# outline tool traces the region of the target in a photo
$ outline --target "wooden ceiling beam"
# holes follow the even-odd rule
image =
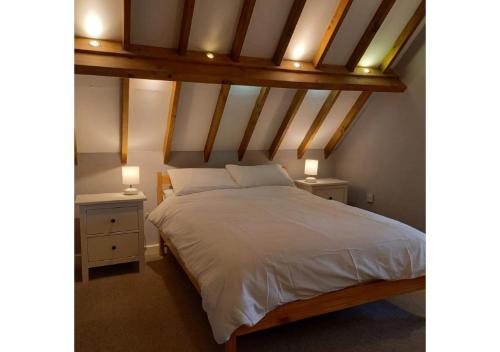
[[[243,45],[250,22],[256,0],[244,0],[240,16],[235,35],[231,51],[231,56],[234,61],[239,61]]]
[[[307,89],[299,89],[295,94],[284,118],[270,147],[268,156],[271,161],[276,154],[295,116],[307,93]]]
[[[130,43],[131,23],[131,0],[124,0],[123,3],[123,8],[122,31],[122,46],[124,50],[129,50],[131,42]]]
[[[129,78],[122,78],[121,83],[121,124],[120,128],[121,132],[120,135],[121,163],[126,165],[128,154],[128,131],[129,109]]]
[[[78,157],[77,144],[76,135],[76,131],[74,131],[74,164],[75,166],[78,165]]]
[[[246,128],[241,142],[238,151],[238,160],[241,161],[247,149],[249,142],[250,141],[256,125],[261,113],[268,95],[270,88],[268,87],[262,87],[256,101]]]
[[[275,65],[281,65],[284,56],[299,19],[306,2],[306,0],[295,0],[288,15],[287,20],[284,27],[279,41],[272,59]]]
[[[353,0],[340,0],[338,4],[335,12],[328,26],[326,31],[323,36],[322,40],[318,49],[313,58],[313,64],[317,69],[321,66],[324,59],[333,41],[341,26],[344,19],[348,12]]]
[[[304,155],[310,144],[314,138],[318,131],[334,104],[340,94],[340,91],[331,91],[325,100],[315,119],[314,120],[304,138],[297,151],[297,156],[300,160]]]
[[[362,109],[365,104],[370,96],[372,92],[362,92],[354,104],[333,135],[324,149],[324,155],[325,159],[329,157],[331,153],[342,138],[345,134],[351,124]]]
[[[393,45],[391,49],[385,57],[381,65],[380,64],[380,69],[382,72],[386,72],[397,57],[425,16],[425,0],[422,0],[418,7],[409,21],[406,25]]]
[[[358,64],[375,35],[393,6],[396,0],[382,0],[375,14],[371,20],[353,52],[350,57],[345,67],[352,72]]]
[[[210,156],[220,123],[230,89],[231,85],[227,84],[222,84],[212,119],[204,150],[204,158],[205,162],[209,161]]]
[[[169,109],[167,118],[163,149],[164,164],[167,164],[169,159],[170,154],[173,135],[175,124],[176,117],[180,94],[182,83],[174,81],[172,85],[169,105]]]
[[[343,67],[333,66],[320,70],[315,69],[310,63],[305,63],[298,69],[294,67],[291,61],[283,61],[282,66],[276,66],[271,60],[241,57],[239,62],[235,62],[227,55],[218,55],[212,60],[208,59],[204,53],[188,51],[185,56],[178,55],[177,50],[135,45],[131,45],[131,51],[122,50],[121,43],[101,40],[101,46],[96,48],[90,46],[88,39],[76,38],[75,43],[75,73],[82,74],[191,82],[246,85],[304,89],[357,90],[393,92],[403,92],[406,88],[395,73],[390,72],[383,74],[377,70],[367,73],[360,70],[349,71]]]
[[[183,13],[180,32],[179,38],[178,51],[179,55],[185,55],[187,51],[191,27],[195,4],[195,0],[184,0],[184,4]]]

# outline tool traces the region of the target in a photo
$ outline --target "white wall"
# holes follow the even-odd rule
[[[393,218],[425,231],[425,78],[425,31],[421,31],[396,68],[407,88],[404,93],[374,93],[346,136],[330,157],[337,176],[350,181],[349,203],[356,206]],[[366,195],[369,191],[375,194],[375,202],[371,204],[366,203]]]
[[[402,221],[425,232],[425,120],[426,116],[425,73],[425,29],[416,38],[395,69],[407,86],[405,93],[374,93],[346,136],[330,158],[337,176],[350,182],[349,197],[349,204],[369,210]],[[393,304],[417,315],[425,316],[425,290],[396,297],[390,300]],[[374,192],[375,201],[372,205],[366,202],[366,192]]]

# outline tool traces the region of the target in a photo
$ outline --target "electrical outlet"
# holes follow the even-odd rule
[[[374,194],[372,193],[367,193],[367,198],[366,196],[367,202],[367,203],[371,203],[370,204],[374,203]]]

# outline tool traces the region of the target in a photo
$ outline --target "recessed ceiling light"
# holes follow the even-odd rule
[[[206,55],[209,59],[213,59],[214,58],[214,54],[210,52],[207,52]]]
[[[98,47],[100,46],[100,42],[97,40],[91,40],[90,39],[89,44],[94,47]]]
[[[369,68],[365,68],[362,70],[366,73],[370,73],[371,72]]]
[[[301,64],[298,62],[294,62],[293,66],[294,64],[294,67],[299,68],[301,67]]]

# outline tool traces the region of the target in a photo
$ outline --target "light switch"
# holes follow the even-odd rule
[[[372,193],[367,193],[367,203],[374,203],[374,194]]]

